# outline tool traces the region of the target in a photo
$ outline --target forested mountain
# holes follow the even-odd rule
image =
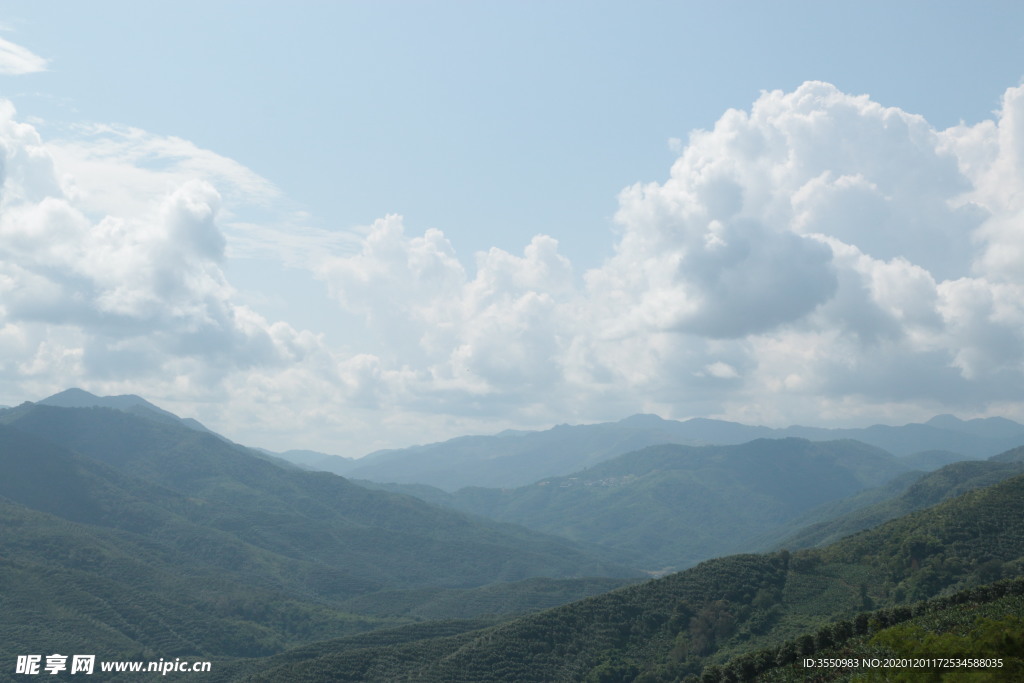
[[[569,476],[545,479],[529,486],[512,489],[465,488],[453,494],[412,486],[394,488],[450,507],[615,550],[647,570],[681,569],[713,557],[758,549],[775,535],[796,531],[794,523],[810,510],[879,485],[906,471],[902,461],[883,450],[854,441],[815,442],[793,439],[760,439],[736,446],[654,446],[608,460]]]
[[[1019,578],[971,588],[908,605],[859,613],[854,619],[839,620],[810,633],[734,657],[722,665],[710,665],[703,670],[699,680],[714,683],[721,681],[802,682],[810,680],[844,681],[861,680],[905,681],[958,680],[1016,683],[1024,679],[1024,579]],[[812,666],[804,666],[804,658],[811,658]]]
[[[513,488],[530,485],[542,479],[568,475],[617,456],[650,446],[670,443],[686,445],[737,445],[757,439],[803,438],[813,441],[856,440],[885,450],[899,457],[914,456],[907,468],[932,469],[960,460],[985,458],[1024,444],[1024,425],[1001,418],[961,420],[949,415],[937,416],[926,423],[897,426],[878,425],[855,429],[831,429],[795,426],[779,429],[699,418],[682,421],[665,420],[653,415],[636,415],[621,421],[588,425],[562,425],[539,432],[508,431],[494,436],[467,436],[440,443],[378,452],[356,460],[302,453],[293,457],[304,466],[338,473],[351,478],[386,483],[426,484],[450,492],[466,487]]]
[[[928,507],[971,490],[991,485],[1024,472],[1024,446],[983,461],[968,461],[951,464],[932,472],[921,475],[896,495],[884,498],[873,504],[858,507],[838,517],[819,508],[810,514],[824,521],[816,521],[780,542],[778,546],[792,549],[824,545],[914,511]],[[882,492],[889,487],[881,487]]]
[[[550,477],[516,490],[445,492],[420,486],[421,495],[576,537],[578,542],[442,507],[409,496],[366,488],[329,473],[301,471],[159,411],[138,397],[103,398],[67,391],[51,402],[80,402],[82,408],[30,403],[0,411],[0,580],[3,584],[0,658],[66,648],[114,659],[201,658],[215,661],[208,681],[544,680],[673,681],[693,675],[725,680],[756,669],[784,681],[785,671],[768,665],[800,651],[823,651],[840,640],[898,652],[904,637],[887,627],[930,628],[940,622],[908,622],[902,605],[1024,573],[1024,505],[1023,448],[977,462],[956,463],[925,476],[906,471],[908,461],[859,442],[768,439],[727,446],[658,445],[602,460],[569,477]],[[833,516],[833,525],[814,527],[776,553],[723,556],[656,580],[639,583],[638,572],[614,558],[662,560],[701,543],[751,544],[809,516]],[[973,439],[993,426],[1003,439],[1015,424],[937,420]],[[797,543],[820,543],[896,515],[904,515],[826,546],[797,551]],[[983,603],[995,617],[1016,605],[1010,592]],[[628,421],[635,427],[658,420],[642,416]],[[707,433],[727,425],[701,424]]]
[[[453,494],[428,486],[356,482],[369,487],[407,493],[435,503],[622,551],[645,568],[686,567],[708,558],[734,553],[822,545],[977,488],[991,485],[1024,471],[1024,447],[981,461],[961,461],[931,472],[901,471],[908,459],[895,457],[861,443],[848,441],[813,443],[801,439],[759,440],[738,446],[659,446],[618,457],[567,477],[546,479],[532,486],[509,489],[466,488]]]
[[[198,431],[209,432],[207,428],[195,419],[189,418],[181,418],[168,411],[164,410],[136,395],[105,396],[101,397],[77,388],[71,388],[40,400],[36,404],[59,407],[76,408],[104,407],[122,411],[148,419],[174,424],[180,424]]]
[[[358,641],[326,642],[304,650],[300,656],[287,655],[222,671],[225,680],[353,681],[360,680],[477,681],[672,681],[704,673],[712,680],[723,680],[721,670],[705,668],[741,654],[772,648],[778,657],[780,643],[800,643],[805,653],[826,649],[849,628],[868,632],[905,619],[900,606],[1024,573],[1024,475],[974,491],[820,549],[759,555],[739,555],[708,561],[692,569],[477,631],[452,632],[427,640],[374,639],[374,633]],[[1019,583],[1000,594],[1020,594]],[[793,644],[792,657],[800,653]]]
[[[178,653],[248,656],[272,652],[314,634],[357,632],[389,622],[349,614],[329,606],[333,600],[375,585],[317,561],[276,554],[242,541],[233,534],[192,521],[200,504],[162,487],[133,479],[36,436],[0,424],[0,571],[4,575],[3,651],[7,655],[36,651],[55,642],[128,655]]]
[[[595,557],[568,541],[438,508],[410,497],[366,490],[332,474],[283,469],[215,435],[109,408],[65,408],[28,404],[0,412],[0,569],[4,580],[4,656],[53,648],[53,642],[85,642],[110,654],[250,656],[272,652],[301,642],[404,622],[421,614],[443,614],[445,600],[459,600],[462,616],[529,611],[609,589],[621,580],[594,581],[583,576],[629,577],[633,570]],[[381,591],[379,608],[356,614],[345,602]]]

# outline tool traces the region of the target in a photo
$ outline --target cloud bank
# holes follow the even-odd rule
[[[811,81],[791,92],[763,92],[748,110],[727,110],[711,129],[691,132],[666,180],[627,187],[620,194],[614,257],[581,273],[559,252],[556,238],[539,234],[518,255],[497,249],[477,254],[470,268],[440,230],[408,231],[400,216],[387,216],[360,230],[344,247],[329,244],[289,263],[310,268],[342,310],[367,328],[356,348],[331,348],[319,334],[265,319],[239,303],[223,269],[235,239],[222,226],[246,204],[273,198],[272,185],[210,152],[130,131],[105,131],[105,139],[47,144],[6,105],[0,113],[5,160],[0,213],[0,375],[24,391],[73,385],[178,397],[200,407],[199,415],[237,436],[292,429],[313,436],[317,447],[355,455],[373,445],[446,437],[461,431],[619,418],[642,409],[673,417],[704,415],[775,424],[911,420],[942,411],[1024,417],[1024,205],[1024,87],[1007,89],[994,120],[937,131],[922,117]],[[88,188],[75,174],[113,157],[153,190],[128,197]],[[139,160],[170,144],[179,158],[169,173]]]

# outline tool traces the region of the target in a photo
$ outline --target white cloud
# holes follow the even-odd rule
[[[0,74],[19,75],[45,71],[47,67],[48,61],[25,48],[4,39],[0,38]]]
[[[66,131],[67,136],[46,142],[47,151],[61,169],[62,190],[87,212],[103,215],[114,211],[140,214],[152,207],[154,201],[192,179],[202,178],[212,183],[225,195],[235,210],[244,210],[246,205],[267,206],[281,198],[280,192],[273,184],[239,163],[177,137],[156,135],[134,127],[99,124],[79,124]]]
[[[35,378],[48,383],[132,382],[141,387],[155,378],[197,371],[208,380],[247,367],[280,364],[292,359],[288,338],[300,334],[289,328],[274,327],[253,312],[232,302],[234,293],[224,276],[225,241],[217,221],[222,196],[207,180],[170,177],[184,181],[163,194],[143,193],[121,206],[112,198],[100,205],[83,201],[81,194],[65,193],[56,179],[60,162],[31,126],[13,121],[14,110],[7,102],[0,109],[0,141],[4,155],[0,217],[0,294],[3,329],[10,340],[31,339],[31,343],[10,347],[19,353],[4,368],[7,382]]]
[[[622,191],[617,219],[623,228],[613,258],[578,278],[547,236],[537,237],[522,258],[497,250],[478,255],[475,274],[466,272],[439,231],[407,238],[397,216],[370,229],[359,256],[342,258],[320,272],[345,306],[386,330],[375,353],[400,367],[430,374],[412,390],[424,411],[432,395],[449,411],[479,409],[482,404],[523,418],[541,412],[597,419],[648,405],[675,415],[709,413],[779,421],[834,419],[835,414],[921,417],[938,408],[978,413],[1009,397],[1006,389],[1022,379],[1021,294],[1016,288],[1021,272],[1020,211],[1024,188],[1017,121],[1024,89],[1009,89],[998,121],[938,132],[919,116],[841,92],[829,84],[808,82],[792,93],[765,92],[748,111],[730,110],[710,130],[693,132],[664,183],[639,184]]]
[[[43,141],[33,127],[17,122],[9,105],[0,108],[0,141],[6,158],[0,199],[0,375],[11,386],[38,396],[70,384],[177,399],[202,419],[256,442],[316,446],[350,455],[407,440],[431,440],[466,431],[615,418],[644,409],[669,416],[716,415],[772,423],[918,419],[943,410],[971,415],[997,410],[1024,419],[1024,87],[1008,90],[997,118],[972,126],[935,130],[923,118],[811,81],[790,93],[763,92],[748,111],[728,110],[710,130],[696,131],[676,145],[679,155],[666,180],[627,187],[621,194],[615,252],[602,266],[578,273],[560,252],[553,236],[537,235],[519,254],[494,248],[463,262],[441,229],[409,230],[398,215],[383,218],[351,235],[305,227],[294,212],[283,223],[265,220],[245,207],[267,206],[272,217],[285,202],[273,185],[237,163],[175,138],[161,138],[132,128],[82,127],[67,138]],[[367,329],[330,347],[321,334],[270,321],[241,304],[225,273],[233,257],[271,254],[288,266],[309,268],[340,307]],[[279,432],[305,433],[303,444],[282,442]]]

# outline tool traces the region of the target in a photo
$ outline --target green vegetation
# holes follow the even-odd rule
[[[0,419],[18,430],[75,452],[83,464],[78,468],[103,473],[66,482],[67,496],[97,508],[95,515],[84,519],[69,511],[69,519],[121,527],[167,512],[203,528],[221,531],[247,544],[293,559],[324,565],[323,579],[338,595],[361,593],[374,588],[467,587],[534,577],[633,576],[626,567],[597,559],[568,541],[430,506],[411,497],[368,490],[326,473],[287,471],[213,435],[174,425],[164,425],[105,408],[72,409],[33,405],[5,411]],[[27,497],[36,489],[10,487],[2,494],[31,506]],[[147,531],[154,534],[163,522],[153,517]],[[64,489],[42,485],[40,497]],[[35,460],[12,458],[12,468]],[[129,506],[128,512],[110,509],[114,503]],[[126,502],[118,491],[136,492]],[[42,508],[60,515],[60,509]]]
[[[1024,574],[1024,477],[1019,476],[988,488],[976,490],[821,549],[760,555],[739,555],[705,562],[689,570],[476,631],[396,645],[374,646],[371,633],[359,648],[324,644],[320,656],[302,661],[268,658],[251,680],[273,681],[285,675],[292,681],[357,680],[476,681],[576,681],[581,680],[670,681],[705,675],[717,681],[732,658],[783,646],[795,656],[823,651],[852,633],[866,633],[875,612],[874,632],[914,616],[913,601],[963,591],[1003,576],[1012,577]]]
[[[557,606],[613,590],[638,580],[606,578],[566,579],[535,578],[511,583],[496,583],[469,589],[429,588],[406,590],[384,590],[355,597],[341,603],[345,609],[356,613],[384,617],[408,617],[427,620],[465,619],[489,615],[517,615]]]
[[[852,619],[838,621],[783,643],[734,658],[724,665],[706,667],[700,680],[758,680],[768,682],[815,680],[840,681],[858,680],[913,681],[1020,681],[1024,675],[1024,580],[1016,579],[971,589],[907,606],[859,614]],[[987,662],[968,661],[948,662],[949,666],[937,666],[936,659],[991,660]],[[804,657],[816,660],[810,668],[803,665]],[[886,660],[896,660],[897,666],[884,667]],[[833,660],[833,665],[823,666],[821,660]],[[906,659],[919,660],[911,667]],[[835,659],[845,664],[834,665]]]
[[[801,439],[759,440],[736,446],[654,446],[608,460],[571,476],[546,479],[532,485],[510,490],[467,488],[453,494],[408,487],[394,488],[467,512],[517,524],[609,550],[643,568],[654,571],[678,570],[713,557],[764,548],[772,538],[792,533],[808,511],[885,482],[905,470],[899,459],[881,450],[855,441],[812,442]]]
[[[890,455],[856,442],[762,441],[735,447],[656,447],[596,465],[583,478],[552,480],[527,492],[563,517],[563,525],[605,533],[622,549],[650,542],[657,525],[684,522],[700,539],[701,528],[727,519],[733,524],[794,523],[817,506],[860,491],[860,503],[896,496],[830,527],[833,535],[880,514],[901,516],[823,547],[721,557],[658,579],[637,583],[628,571],[568,541],[433,506],[408,496],[369,490],[330,474],[304,472],[280,466],[201,429],[122,410],[25,405],[0,412],[0,658],[65,649],[115,659],[145,660],[180,656],[215,660],[209,681],[632,681],[803,680],[809,672],[793,665],[802,656],[916,656],[929,653],[1004,656],[1004,672],[944,671],[942,680],[974,680],[979,676],[1019,677],[1024,560],[1024,476],[1017,475],[1024,451],[1007,453],[988,462],[958,463],[912,483],[905,480],[870,494],[866,488],[900,470]],[[838,670],[813,673],[822,680],[873,674]]]
[[[864,492],[867,496],[843,514],[820,509],[811,513],[824,520],[810,525],[778,544],[778,547],[798,548],[824,545],[914,511],[926,508],[974,489],[985,487],[1024,472],[1024,448],[1018,448],[985,461],[958,462],[906,482],[904,476],[882,488]],[[881,491],[880,500],[871,503],[867,497]]]
[[[11,662],[17,654],[50,652],[56,646],[98,653],[109,659],[156,659],[169,656],[248,657],[267,655],[310,642],[398,625],[448,612],[473,617],[539,609],[621,585],[621,579],[529,582],[530,576],[629,575],[629,571],[594,558],[562,540],[444,510],[404,496],[368,491],[333,475],[285,470],[209,433],[112,410],[23,406],[0,413],[0,580],[3,587],[0,657]],[[345,603],[380,592],[377,609],[356,610]],[[392,611],[378,606],[402,593],[402,608]]]
[[[14,655],[58,646],[105,654],[160,657],[188,654],[245,657],[269,654],[327,633],[342,635],[397,623],[391,620],[347,613],[322,602],[271,588],[270,581],[254,582],[252,572],[233,572],[200,558],[162,548],[138,535],[76,524],[0,500],[0,580],[4,588],[0,647],[4,661],[13,661]]]

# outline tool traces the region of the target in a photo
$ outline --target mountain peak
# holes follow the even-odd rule
[[[666,421],[659,416],[654,414],[636,414],[619,421],[619,424],[632,427],[643,427],[656,426]]]
[[[36,403],[61,407],[80,407],[84,405],[94,405],[99,397],[89,392],[79,388],[73,387],[57,393],[41,400]]]
[[[139,396],[131,394],[112,396],[98,396],[79,388],[70,388],[36,402],[41,405],[63,408],[90,408],[94,407],[107,408],[165,422],[179,423],[195,431],[209,432],[206,427],[192,418],[182,418],[153,404]]]
[[[933,417],[924,423],[928,425],[940,428],[956,428],[963,424],[964,421],[957,417],[951,414],[941,414]]]
[[[36,402],[39,404],[60,407],[82,408],[87,407],[107,407],[122,410],[126,410],[140,405],[157,410],[161,410],[141,397],[131,394],[125,395],[101,397],[79,388],[70,388]]]

